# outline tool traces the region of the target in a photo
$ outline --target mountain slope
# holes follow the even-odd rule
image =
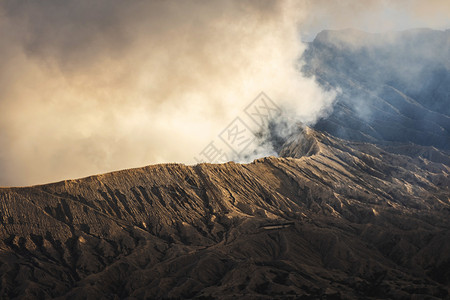
[[[356,141],[365,141],[377,143],[396,142],[406,143],[411,142],[418,145],[431,146],[449,150],[450,146],[450,30],[442,31],[421,29],[373,34],[349,29],[334,31],[329,30],[321,32],[309,46],[303,57],[306,63],[303,69],[304,74],[316,77],[324,87],[337,89],[341,91],[336,100],[332,113],[321,120],[315,125],[316,129],[328,132],[335,136]]]
[[[429,146],[417,151],[405,151],[399,147],[387,151],[380,146],[341,140],[309,128],[303,128],[296,137],[286,143],[279,158],[269,157],[245,165],[235,164],[185,166],[175,164],[151,166],[51,184],[24,188],[4,188],[0,190],[1,219],[0,236],[1,255],[0,259],[1,295],[13,298],[60,297],[73,299],[108,297],[136,299],[146,298],[209,297],[224,299],[244,296],[251,298],[287,298],[291,297],[343,299],[365,297],[374,299],[379,297],[406,298],[412,295],[448,298],[450,286],[450,179],[450,155]],[[429,152],[429,159],[418,156]]]
[[[450,74],[449,31],[415,30],[395,33],[371,34],[353,30],[321,32],[304,53],[306,63],[303,72],[316,78],[326,88],[340,89],[332,114],[321,119],[313,128],[300,126],[294,135],[281,146],[280,157],[261,158],[249,164],[202,164],[194,166],[175,164],[155,165],[44,185],[19,188],[0,188],[0,298],[5,299],[162,299],[196,298],[201,299],[380,299],[450,299],[450,121],[449,100]]]

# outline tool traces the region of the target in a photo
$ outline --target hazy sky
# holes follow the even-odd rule
[[[310,41],[321,29],[338,29],[351,27],[369,31],[399,30],[417,27],[450,28],[450,1],[324,1],[140,1],[98,0],[0,1],[0,186],[36,184],[163,162],[195,163],[194,157],[232,121],[254,97],[263,91],[280,106],[294,113],[303,122],[312,123],[330,108],[334,92],[325,92],[311,79],[304,78],[298,72],[298,59],[305,47],[301,41]]]

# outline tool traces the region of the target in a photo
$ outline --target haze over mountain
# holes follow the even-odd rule
[[[5,0],[0,2],[0,165],[0,186],[19,186],[40,184],[158,163],[182,162],[188,164],[196,163],[194,157],[262,91],[305,123],[314,124],[324,111],[328,111],[335,95],[326,93],[313,81],[302,75],[295,66],[304,62],[298,59],[307,45],[303,41],[312,41],[323,28],[357,28],[371,32],[423,27],[442,29],[450,28],[450,2],[446,0],[371,0],[359,1],[299,0],[259,1],[225,0],[202,1],[150,0],[125,1],[119,0],[49,0],[45,1]]]
[[[0,189],[0,294],[2,298],[37,299],[50,298],[71,299],[125,299],[168,298],[229,299],[238,297],[253,299],[412,299],[448,299],[450,290],[450,236],[449,73],[449,31],[417,30],[377,35],[352,30],[320,32],[304,54],[308,62],[303,71],[317,78],[322,85],[341,89],[333,111],[312,128],[300,125],[281,147],[279,157],[261,158],[249,164],[202,164],[191,166],[176,164],[156,165],[38,186]]]
[[[434,146],[444,149],[450,150],[450,30],[442,31],[422,29],[374,34],[349,29],[340,31],[324,31],[318,34],[304,54],[306,64],[303,69],[305,73],[315,76],[325,86],[341,89],[342,93],[337,97],[332,114],[315,124],[315,129],[327,131],[335,136],[353,140],[375,142],[387,141],[417,144],[427,146]]]

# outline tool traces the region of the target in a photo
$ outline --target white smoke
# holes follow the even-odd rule
[[[322,90],[313,79],[305,78],[299,73],[299,58],[305,48],[300,33],[305,24],[315,24],[308,28],[327,27],[335,17],[313,21],[314,12],[336,5],[310,1],[121,1],[53,0],[49,1],[5,1],[0,4],[0,120],[0,185],[16,185],[35,184],[162,162],[195,163],[194,156],[213,139],[262,91],[292,116],[291,120],[312,123],[328,109],[333,100],[333,93]],[[273,150],[263,148],[255,155],[265,155]]]

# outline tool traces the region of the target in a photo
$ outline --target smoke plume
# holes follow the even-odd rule
[[[22,1],[1,1],[0,8],[0,116],[0,186],[33,184],[164,162],[196,163],[194,156],[243,111],[248,103],[263,91],[285,111],[289,111],[293,121],[311,124],[330,109],[334,96],[334,91],[325,91],[311,78],[304,78],[299,71],[302,63],[299,59],[305,48],[302,37],[315,34],[319,29],[340,26],[345,14],[360,17],[366,14],[356,1],[347,1],[343,4],[333,4],[323,1],[136,1],[76,0]],[[417,5],[408,10],[412,19],[426,20],[422,12]],[[373,1],[374,10],[383,8],[382,1]],[[264,149],[257,154],[266,154]]]

